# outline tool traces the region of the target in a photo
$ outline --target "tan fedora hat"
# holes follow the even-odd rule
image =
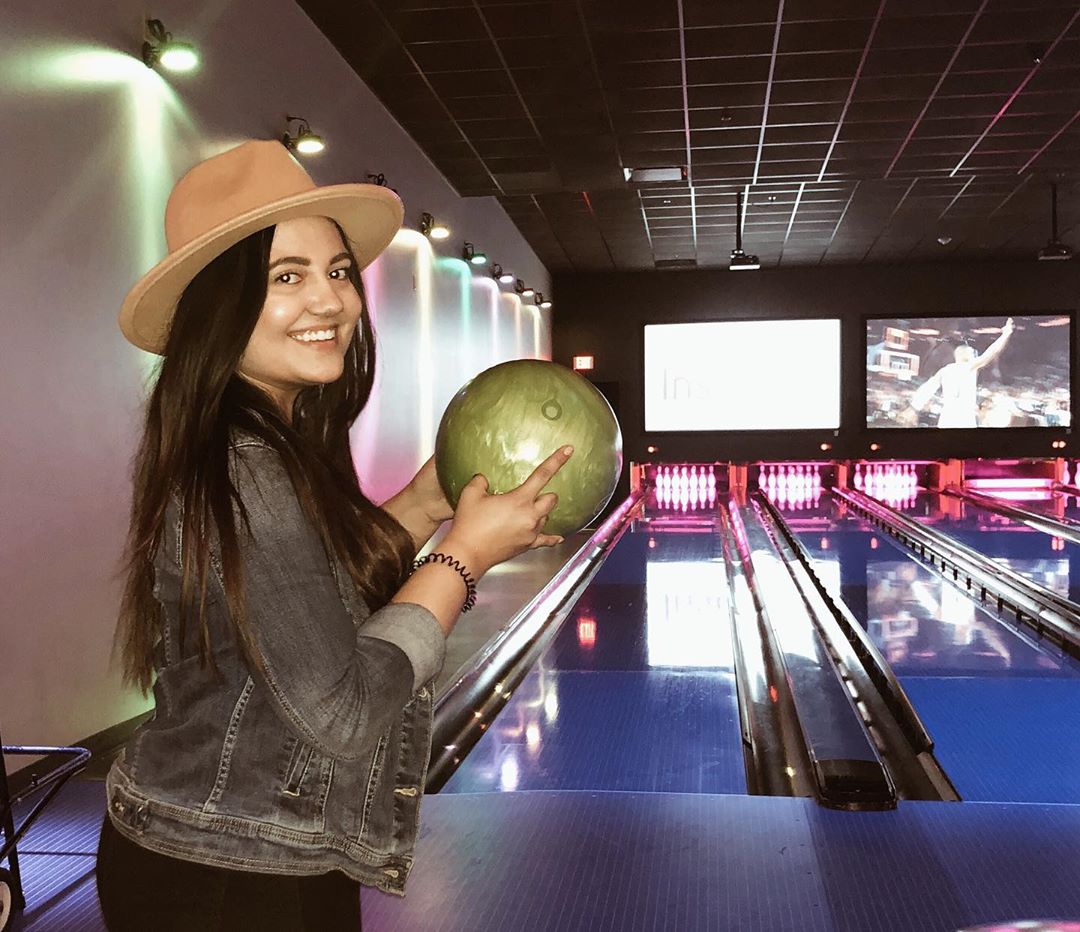
[[[166,204],[165,227],[168,256],[144,275],[127,294],[119,315],[120,328],[130,343],[150,352],[163,354],[171,319],[183,290],[209,262],[250,234],[276,223],[301,216],[326,216],[339,222],[362,270],[389,245],[404,219],[402,201],[385,186],[359,183],[319,187],[279,141],[251,140],[195,165],[175,185]]]

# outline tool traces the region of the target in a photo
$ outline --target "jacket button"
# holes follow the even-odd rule
[[[122,814],[124,810],[124,804],[119,800],[114,800],[112,805],[113,811],[119,814]]]

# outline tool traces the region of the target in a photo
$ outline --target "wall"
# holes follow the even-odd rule
[[[131,461],[154,358],[125,343],[115,321],[123,296],[137,278],[164,256],[163,209],[173,182],[196,162],[250,138],[281,138],[287,113],[301,115],[328,141],[328,150],[303,162],[318,184],[363,180],[368,172],[383,172],[405,201],[407,226],[387,253],[366,274],[382,352],[378,396],[353,433],[357,464],[369,495],[381,501],[401,487],[431,450],[437,418],[450,394],[476,371],[504,358],[550,354],[550,313],[527,308],[451,256],[469,238],[509,270],[548,293],[547,272],[495,200],[460,198],[297,6],[287,0],[160,0],[151,11],[173,34],[197,45],[203,62],[196,74],[162,76],[139,60],[146,7],[131,0],[87,0],[77,3],[15,1],[0,5],[0,105],[10,130],[0,180],[0,278],[4,284],[5,350],[0,373],[5,449],[0,468],[3,523],[0,598],[0,724],[7,743],[67,743],[144,711],[148,701],[121,688],[108,656],[121,585],[116,573],[129,515]],[[433,213],[454,231],[437,255],[415,230],[422,210]]]
[[[932,431],[865,430],[863,366],[866,350],[864,317],[923,314],[1001,314],[1021,311],[1076,310],[1080,301],[1080,262],[1030,262],[813,267],[733,273],[725,269],[662,272],[556,275],[553,360],[570,366],[573,354],[595,354],[594,382],[616,384],[628,461],[694,461],[842,457],[886,458],[915,456],[1054,455],[1048,435],[1038,430]],[[645,323],[794,317],[840,317],[842,324],[842,426],[835,436],[832,431],[673,433],[646,435],[643,424],[643,327]],[[1080,455],[1074,428],[1066,453]],[[1074,408],[1080,359],[1073,362]],[[820,451],[822,441],[834,445],[827,455]],[[875,440],[882,448],[876,455],[867,448]],[[660,448],[654,456],[645,451],[650,443]]]

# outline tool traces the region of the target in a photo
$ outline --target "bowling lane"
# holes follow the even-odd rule
[[[1080,545],[1037,531],[1019,520],[995,513],[966,501],[932,492],[921,491],[905,501],[894,502],[893,506],[949,537],[978,551],[994,561],[1075,602],[1080,603]],[[1030,510],[1039,499],[1016,503]],[[1060,507],[1049,497],[1042,505],[1047,508]]]
[[[978,490],[988,495],[1001,500],[1003,504],[1012,505],[1061,522],[1080,527],[1080,497],[1067,493],[1039,489],[1035,490]]]
[[[659,511],[653,496],[642,520],[637,520],[616,545],[536,665],[441,792],[446,793],[540,790],[574,790],[701,793],[746,793],[738,713],[728,605],[728,583],[715,521],[704,502],[670,503]]]
[[[818,501],[783,507],[786,519],[811,556],[825,585],[846,603],[889,662],[936,742],[936,754],[965,800],[1004,802],[1080,802],[1080,716],[1080,665],[1043,646],[1023,628],[1014,630],[964,593],[826,494]],[[1023,563],[1031,559],[1053,560],[1049,569],[1060,581],[1063,570],[1060,551],[1032,552],[1029,548],[1045,544],[1032,533],[995,535],[1001,558]],[[915,491],[891,502],[932,525],[946,519],[940,506],[955,508],[958,501]]]

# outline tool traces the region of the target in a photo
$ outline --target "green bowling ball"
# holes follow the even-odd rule
[[[438,480],[450,504],[456,509],[461,490],[478,472],[487,478],[489,494],[502,494],[519,487],[542,461],[562,446],[573,445],[574,453],[543,491],[557,493],[559,503],[549,515],[543,533],[565,536],[583,529],[602,511],[614,492],[622,467],[622,438],[618,422],[607,400],[587,379],[556,363],[533,359],[509,361],[484,370],[462,388],[449,403],[440,422],[435,447]]]

